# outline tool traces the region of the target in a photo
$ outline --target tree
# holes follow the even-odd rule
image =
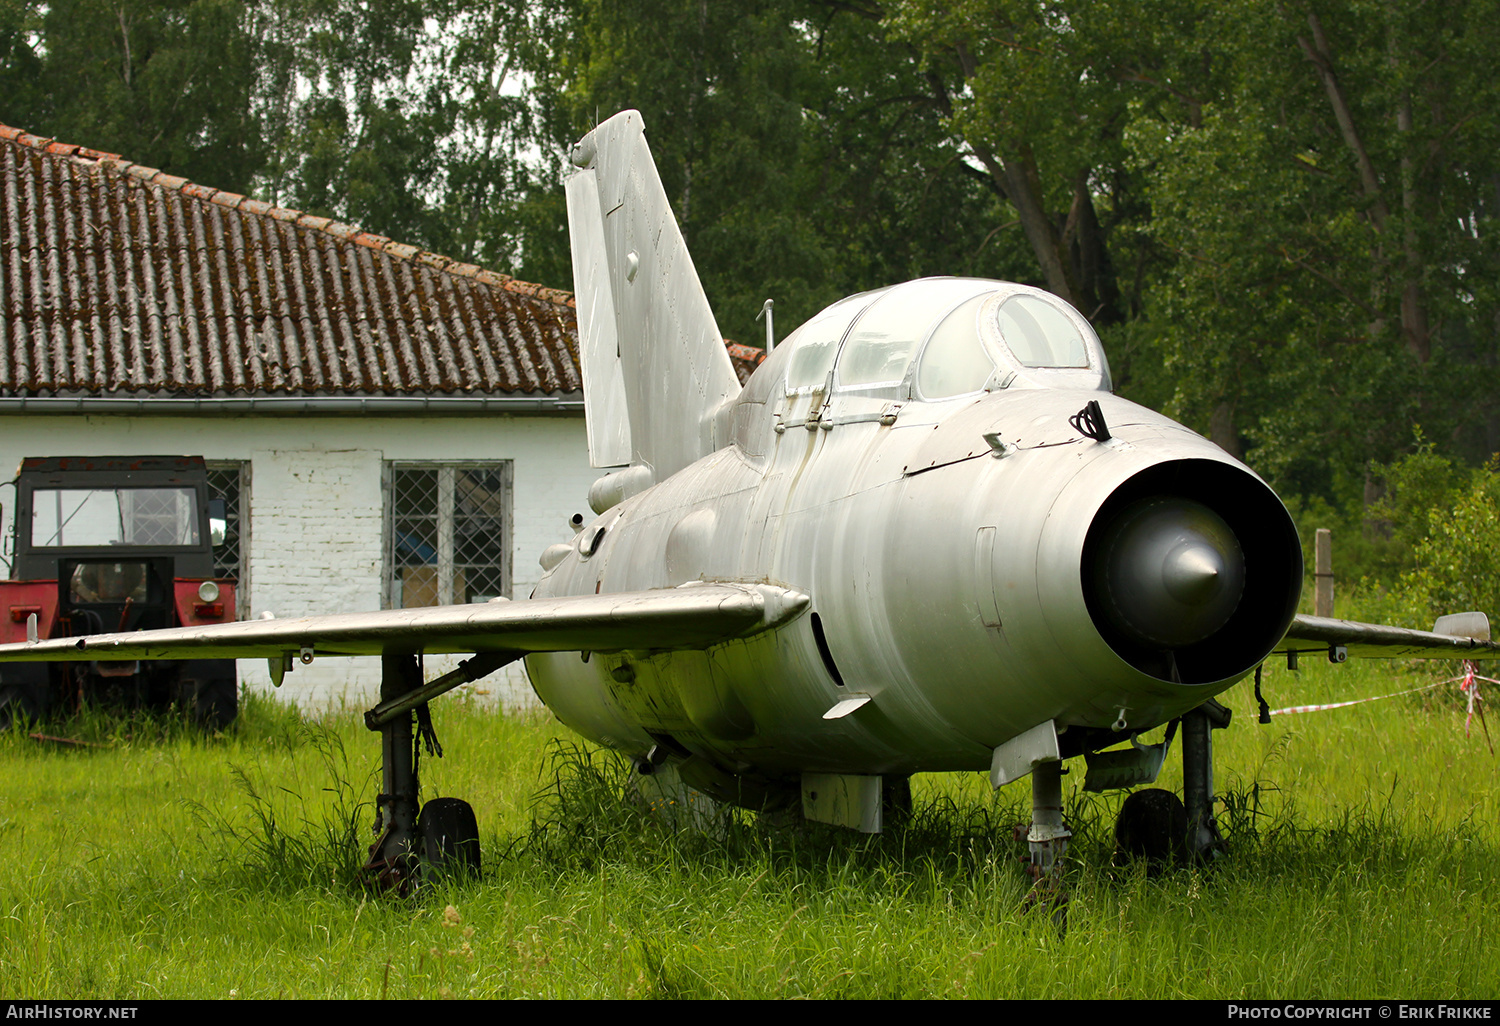
[[[32,82],[32,97],[7,117],[38,119],[26,129],[107,150],[230,190],[247,191],[265,155],[250,109],[258,58],[253,13],[231,0],[63,0],[32,7],[25,34],[37,40],[34,45],[12,43],[9,53],[0,53],[0,77],[26,78]]]
[[[1401,449],[1418,417],[1448,440],[1495,423],[1485,406],[1432,402],[1432,383],[1456,376],[1492,392],[1496,320],[1492,210],[1495,201],[1494,90],[1479,54],[1493,50],[1497,32],[1493,0],[1444,9],[1345,0],[1302,6],[1221,5],[1185,0],[1120,3],[1110,0],[900,0],[891,4],[891,25],[916,45],[955,98],[950,122],[1016,211],[1046,287],[1078,304],[1130,355],[1123,381],[1149,402],[1193,423],[1287,487],[1341,497],[1366,492],[1363,467]]]
[[[844,294],[926,274],[1011,272],[1004,245],[986,245],[994,229],[996,196],[967,170],[942,121],[945,110],[910,46],[889,39],[874,5],[775,0],[744,4],[698,1],[580,0],[561,11],[553,48],[536,70],[556,154],[561,153],[599,118],[629,107],[641,109],[654,155],[711,301],[727,334],[752,343],[759,337],[754,317],[765,297],[774,297],[780,334]]]
[[[1151,169],[1152,236],[1178,257],[1158,288],[1168,360],[1185,373],[1174,402],[1180,411],[1231,402],[1257,466],[1290,490],[1373,500],[1379,493],[1364,468],[1403,449],[1418,419],[1449,447],[1484,427],[1487,405],[1465,401],[1492,391],[1495,335],[1493,203],[1494,149],[1489,117],[1495,88],[1471,61],[1495,41],[1493,4],[1473,4],[1442,19],[1395,6],[1352,3],[1236,14],[1236,45],[1222,48],[1220,82],[1199,124],[1141,124],[1132,136],[1136,158]]]

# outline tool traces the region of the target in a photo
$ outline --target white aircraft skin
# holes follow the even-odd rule
[[[1476,613],[1424,632],[1294,616],[1302,578],[1300,543],[1284,506],[1256,474],[1183,425],[1111,394],[1107,359],[1085,319],[1052,295],[1019,284],[932,278],[852,297],[819,314],[777,347],[741,390],[649,155],[639,113],[622,112],[575,146],[568,188],[591,460],[620,470],[597,481],[589,499],[599,517],[542,555],[546,572],[529,601],[361,613],[0,645],[0,660],[270,657],[277,681],[299,655],[383,654],[382,703],[366,720],[384,733],[383,836],[371,865],[397,867],[415,841],[417,780],[411,761],[411,708],[523,654],[537,695],[567,726],[652,768],[670,764],[687,783],[729,802],[789,804],[811,773],[880,780],[929,771],[990,770],[996,785],[1034,771],[1034,856],[1045,870],[1067,830],[1061,825],[1059,759],[1097,750],[1189,713],[1242,678],[1274,651],[1474,657],[1496,653]],[[418,689],[417,653],[484,652],[470,667]],[[1212,764],[1203,753],[1195,770],[1197,818],[1207,818]]]
[[[1113,651],[1089,616],[1081,558],[1097,510],[1128,480],[1172,461],[1197,470],[1207,463],[1258,487],[1264,515],[1287,517],[1267,488],[1210,442],[1158,414],[1101,392],[1015,388],[934,403],[908,402],[890,424],[854,419],[889,400],[835,395],[823,417],[833,428],[804,427],[808,411],[824,394],[786,397],[783,384],[795,337],[759,368],[734,408],[735,442],[600,515],[535,589],[537,598],[667,588],[697,580],[767,582],[812,596],[811,613],[770,632],[703,651],[600,655],[584,662],[575,653],[530,656],[527,666],[538,695],[570,728],[633,754],[644,754],[662,733],[718,763],[783,774],[806,771],[904,775],[921,771],[989,769],[993,748],[1039,723],[1143,730],[1180,715],[1237,681],[1282,640],[1300,580],[1300,555],[1288,521],[1268,559],[1281,561],[1273,615],[1242,611],[1259,638],[1239,659],[1190,683],[1174,683],[1135,668]],[[1099,401],[1114,438],[1106,444],[1081,436],[1067,420],[1091,399]],[[868,704],[836,720],[823,715],[852,694],[870,696]],[[1015,443],[1016,452],[996,459],[985,432]],[[820,620],[831,660],[820,656],[812,615]]]
[[[1053,296],[1021,285],[958,279],[930,279],[848,299],[819,315],[774,350],[738,396],[725,396],[719,336],[645,149],[639,115],[628,111],[603,124],[575,148],[569,195],[590,426],[595,462],[633,462],[609,497],[608,480],[593,490],[602,513],[569,548],[549,552],[535,598],[647,591],[710,581],[767,583],[810,596],[810,611],[778,629],[699,651],[530,655],[528,670],[538,695],[565,723],[586,736],[640,757],[666,738],[692,754],[697,768],[792,782],[802,772],[904,776],[919,771],[988,769],[996,747],[1039,724],[1111,730],[1117,740],[1193,709],[1249,672],[1284,637],[1301,583],[1300,547],[1289,518],[1270,488],[1213,444],[1167,418],[1109,394],[1108,363],[1087,321]],[[1093,572],[1083,553],[1099,514],[1158,493],[1179,504],[1167,534],[1216,505],[1240,526],[1250,573],[1191,640],[1214,649],[1174,669],[1159,653],[1128,661],[1104,638],[1089,609]],[[653,394],[652,364],[665,353],[692,353],[671,363],[696,367]],[[1100,442],[1069,422],[1093,400],[1113,437]],[[713,428],[691,465],[674,468],[695,423]],[[1013,310],[1057,348],[1024,350]],[[1197,615],[1190,602],[1156,613],[1166,620]],[[665,477],[607,509],[612,500]]]
[[[657,591],[713,581],[774,585],[809,598],[807,612],[767,631],[698,650],[531,654],[526,663],[537,694],[570,728],[639,759],[669,748],[685,779],[721,797],[761,802],[807,773],[899,777],[922,771],[990,769],[997,784],[1017,775],[1001,756],[1007,744],[1045,729],[1064,756],[1114,743],[1194,709],[1250,672],[1287,636],[1301,587],[1301,547],[1286,509],[1261,479],[1209,441],[1169,419],[1111,394],[1107,359],[1086,320],[1054,296],[1022,285],[934,278],[850,298],[822,312],[778,346],[735,396],[719,334],[656,175],[637,112],[622,112],[576,145],[568,195],[594,465],[631,464],[590,493],[599,518],[545,556],[536,598]],[[1080,416],[1091,402],[1106,431]],[[1366,637],[1334,630],[1335,642]],[[1407,648],[1434,640],[1400,637]]]

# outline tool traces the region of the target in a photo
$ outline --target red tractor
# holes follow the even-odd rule
[[[16,480],[12,580],[0,581],[0,639],[12,642],[229,622],[235,620],[235,581],[214,577],[214,546],[224,541],[224,502],[209,498],[206,466],[201,457],[51,457],[25,459]],[[0,668],[0,729],[20,718],[36,719],[98,703],[187,711],[205,729],[221,729],[236,717],[238,692],[234,660],[100,661],[84,663],[9,663]]]

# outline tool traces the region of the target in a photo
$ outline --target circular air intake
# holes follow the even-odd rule
[[[1094,517],[1083,551],[1082,582],[1090,614],[1102,637],[1119,656],[1141,671],[1166,681],[1198,685],[1228,679],[1247,672],[1281,640],[1295,610],[1301,584],[1301,549],[1292,520],[1275,494],[1248,471],[1212,460],[1182,460],[1151,467],[1118,487]]]

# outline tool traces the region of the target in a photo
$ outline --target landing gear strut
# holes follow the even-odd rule
[[[415,870],[414,844],[419,784],[413,740],[413,714],[408,708],[380,726],[382,741],[382,782],[377,804],[379,837],[372,846],[364,869],[383,886],[405,893]],[[386,654],[382,656],[382,705],[398,700],[422,685],[415,656]]]
[[[382,656],[381,703],[365,715],[366,726],[382,734],[382,782],[377,804],[377,838],[363,869],[383,886],[406,894],[424,861],[433,869],[452,867],[475,872],[479,869],[478,829],[471,806],[456,798],[441,798],[428,802],[419,815],[419,744],[426,744],[430,753],[442,757],[427,711],[427,701],[462,684],[476,680],[519,657],[519,652],[479,653],[454,670],[424,685],[416,655],[404,653],[387,653]]]
[[[1182,716],[1184,789],[1184,796],[1188,825],[1188,850],[1191,855],[1200,859],[1209,857],[1223,847],[1224,841],[1214,818],[1212,806],[1214,792],[1211,730],[1229,727],[1232,712],[1212,698]]]
[[[1059,930],[1065,929],[1067,895],[1063,886],[1061,861],[1071,835],[1063,820],[1062,763],[1059,759],[1034,763],[1031,774],[1032,786],[1032,823],[1027,836],[1030,852],[1029,871],[1036,881],[1026,903],[1032,906],[1039,906],[1050,913]]]
[[[1225,843],[1213,815],[1213,784],[1212,730],[1228,727],[1232,712],[1212,698],[1181,717],[1185,801],[1169,791],[1157,788],[1143,789],[1131,793],[1120,809],[1116,825],[1117,854],[1130,858],[1144,858],[1155,870],[1165,866],[1209,858],[1221,850]]]

